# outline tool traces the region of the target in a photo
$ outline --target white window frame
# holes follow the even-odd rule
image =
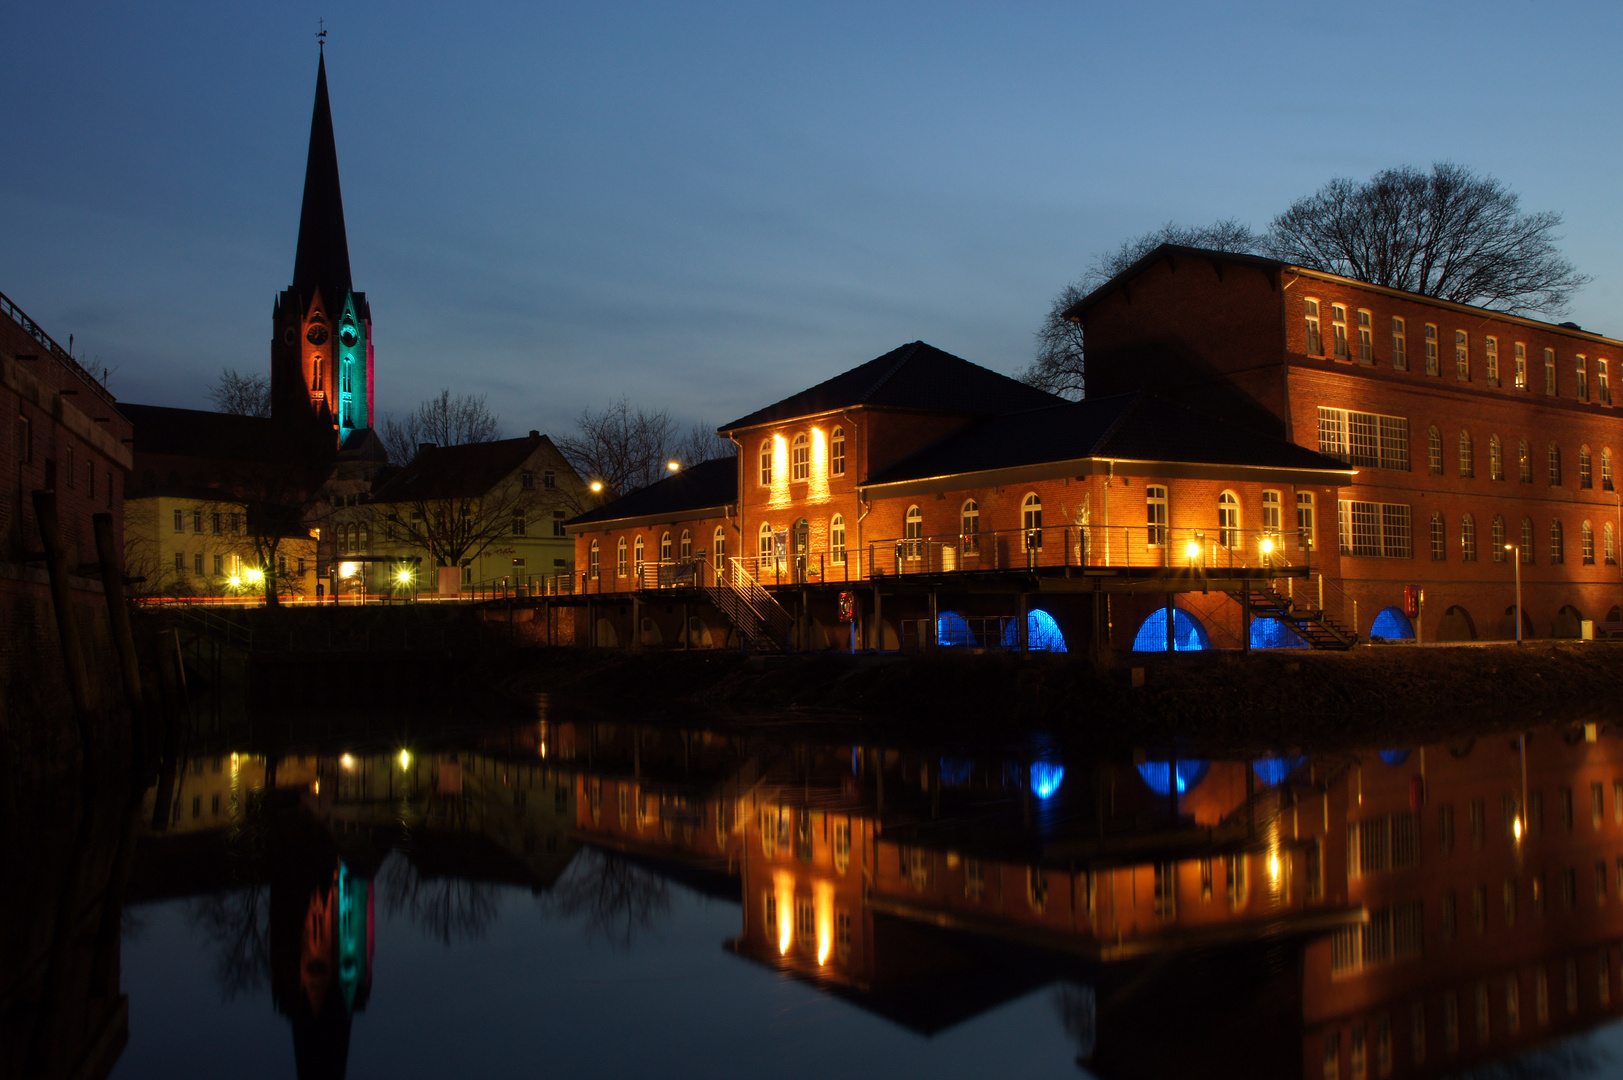
[[[980,512],[977,499],[967,499],[961,506],[959,514],[960,532],[960,545],[964,555],[979,554],[979,540]]]
[[[1232,490],[1225,490],[1220,493],[1218,500],[1218,545],[1232,550],[1241,547],[1243,543],[1241,504],[1237,493]]]
[[[1487,382],[1489,386],[1498,387],[1500,383],[1498,340],[1496,336],[1486,336],[1484,341],[1487,369]]]
[[[628,541],[623,535],[618,541],[616,548],[616,577],[626,577],[628,570]]]
[[[846,468],[846,437],[843,427],[835,427],[832,433],[830,443],[830,474],[834,476],[843,476]]]
[[[1282,498],[1280,490],[1268,489],[1261,493],[1261,528],[1264,535],[1277,538],[1282,532]]]
[[[1545,372],[1545,396],[1558,396],[1558,379],[1556,367],[1555,349],[1546,347],[1543,351],[1543,357]]]
[[[1525,342],[1514,342],[1514,388],[1525,392],[1528,388],[1526,347]]]
[[[1340,360],[1350,360],[1350,353],[1348,339],[1348,332],[1347,309],[1345,305],[1337,303],[1332,303],[1331,312],[1334,358]]]
[[[1146,511],[1146,547],[1151,548],[1164,548],[1169,541],[1169,505],[1168,490],[1167,486],[1151,484],[1145,487]]]
[[[1577,400],[1584,402],[1588,402],[1588,382],[1587,357],[1583,354],[1575,354],[1575,389]]]
[[[1355,312],[1359,345],[1359,362],[1368,365],[1374,365],[1373,336],[1373,313],[1367,309],[1359,309]]]
[[[802,482],[809,481],[810,475],[810,443],[809,436],[803,432],[795,435],[791,443],[791,482]]]
[[[1314,550],[1316,546],[1316,494],[1310,491],[1298,491],[1296,499],[1298,544],[1304,550]]]
[[[771,438],[768,438],[761,443],[759,461],[758,481],[760,487],[767,488],[772,487],[773,473],[773,444]]]
[[[836,565],[843,565],[846,561],[847,556],[846,535],[846,528],[843,515],[836,514],[830,519],[829,538],[830,562]]]
[[[1023,551],[1040,551],[1043,545],[1042,504],[1041,496],[1034,492],[1029,492],[1022,498],[1022,539]]]
[[[1320,301],[1316,298],[1307,296],[1304,300],[1304,315],[1306,334],[1305,351],[1310,355],[1324,355],[1320,314]]]
[[[1440,376],[1440,346],[1437,324],[1426,323],[1424,327],[1426,370],[1427,376]]]
[[[1456,328],[1455,339],[1456,377],[1459,382],[1471,382],[1471,375],[1469,353],[1469,332]]]
[[[1391,319],[1392,329],[1393,369],[1400,371],[1408,370],[1406,343],[1406,322],[1403,317],[1395,316]]]

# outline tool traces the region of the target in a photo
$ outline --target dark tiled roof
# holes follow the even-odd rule
[[[700,463],[658,482],[637,490],[576,517],[568,524],[577,525],[630,518],[655,517],[666,514],[674,515],[731,504],[737,499],[737,457],[726,457]]]
[[[720,430],[732,430],[859,406],[904,408],[968,415],[987,415],[1031,409],[1054,403],[1059,398],[921,342],[916,341],[725,425]]]
[[[401,502],[419,499],[457,498],[483,495],[519,468],[542,445],[553,446],[546,435],[536,435],[522,438],[422,450],[372,497],[374,502]]]
[[[951,435],[874,475],[865,486],[988,470],[1089,458],[1108,458],[1175,463],[1252,466],[1291,469],[1348,470],[1350,466],[1309,449],[1200,414],[1145,392],[1071,403],[988,419]]]
[[[138,454],[172,455],[217,460],[266,460],[285,455],[290,448],[289,432],[270,419],[180,408],[122,403],[120,409],[133,425],[133,449]]]

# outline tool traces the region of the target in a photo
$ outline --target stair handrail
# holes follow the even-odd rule
[[[749,572],[742,564],[742,560],[736,556],[731,558],[727,576],[729,585],[755,613],[780,642],[786,640],[793,625],[793,618]]]

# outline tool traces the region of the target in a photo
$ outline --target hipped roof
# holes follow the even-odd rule
[[[610,521],[672,517],[733,504],[737,497],[737,458],[729,456],[704,462],[687,468],[667,478],[632,492],[572,519],[567,525],[571,527]]]

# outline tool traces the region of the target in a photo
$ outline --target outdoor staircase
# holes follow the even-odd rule
[[[707,596],[714,606],[723,613],[738,631],[751,651],[780,651],[788,645],[793,627],[793,618],[755,579],[750,573],[735,561],[721,568],[713,567],[706,563],[700,565],[700,578]]]
[[[1257,582],[1235,592],[1236,599],[1248,600],[1253,617],[1269,617],[1277,619],[1290,628],[1313,649],[1344,651],[1350,649],[1357,641],[1356,633],[1319,609],[1297,606],[1293,600],[1277,592],[1268,582]]]

